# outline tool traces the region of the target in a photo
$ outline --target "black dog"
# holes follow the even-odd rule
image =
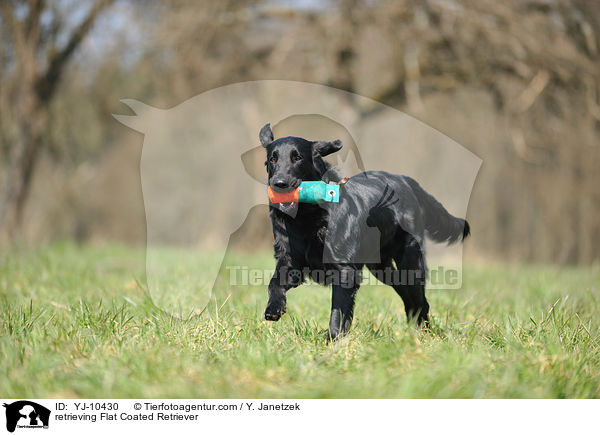
[[[329,330],[331,340],[348,332],[352,322],[355,296],[360,284],[360,274],[364,264],[382,282],[393,287],[403,301],[407,317],[427,326],[429,306],[425,296],[425,273],[424,240],[425,234],[434,241],[451,243],[468,236],[470,231],[468,223],[449,214],[442,205],[411,178],[380,171],[368,171],[350,178],[340,189],[340,202],[317,204],[270,204],[270,216],[273,228],[276,269],[268,287],[269,299],[265,314],[265,319],[277,321],[286,310],[286,292],[302,283],[309,277],[318,282],[332,285],[332,305]],[[310,141],[297,137],[287,137],[274,140],[270,125],[266,124],[260,131],[259,138],[267,153],[268,185],[277,192],[286,192],[297,188],[302,181],[340,182],[340,177],[322,158],[341,149],[341,141]]]

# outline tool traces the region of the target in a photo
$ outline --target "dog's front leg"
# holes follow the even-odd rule
[[[299,276],[299,271],[293,269],[284,262],[279,260],[274,274],[269,283],[268,290],[269,298],[265,312],[265,320],[276,321],[286,312],[286,292],[291,288],[297,286],[301,281],[301,277]]]
[[[286,312],[286,290],[276,277],[277,272],[270,281],[268,289],[269,298],[264,315],[266,320],[275,321],[279,320],[282,315]]]
[[[358,285],[344,285],[334,284],[332,287],[332,306],[329,325],[329,340],[335,340],[340,334],[344,335],[348,333],[352,324],[355,299],[356,294],[358,289]]]

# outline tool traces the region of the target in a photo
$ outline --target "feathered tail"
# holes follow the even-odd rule
[[[413,190],[419,201],[424,212],[425,224],[425,228],[430,239],[440,243],[446,242],[451,244],[459,240],[464,240],[470,233],[470,228],[469,224],[466,220],[452,216],[443,206],[443,205],[421,187],[418,182],[406,176],[406,180]]]

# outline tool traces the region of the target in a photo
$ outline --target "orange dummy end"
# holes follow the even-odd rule
[[[272,190],[271,187],[268,187],[268,196],[271,203],[282,203],[295,202],[299,202],[299,189],[297,188],[292,191],[284,193],[278,193]]]

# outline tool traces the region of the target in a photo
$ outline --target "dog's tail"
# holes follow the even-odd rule
[[[470,233],[470,228],[469,224],[466,220],[452,216],[443,206],[443,205],[421,187],[418,182],[411,178],[406,177],[406,181],[408,182],[417,198],[424,212],[425,228],[430,239],[440,243],[446,242],[451,244],[459,240],[464,240]]]

